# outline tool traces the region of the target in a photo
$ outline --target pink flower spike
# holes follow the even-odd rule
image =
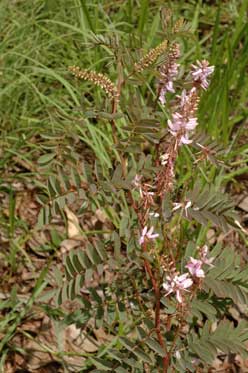
[[[200,278],[204,278],[205,276],[205,274],[202,268],[203,262],[200,260],[195,259],[191,257],[190,258],[190,259],[186,266],[185,266],[189,271],[192,276]]]
[[[195,130],[195,129],[198,124],[196,115],[197,103],[197,94],[196,89],[194,86],[188,93],[183,89],[181,96],[177,96],[180,100],[180,106],[179,111],[173,113],[172,118],[168,120],[169,132],[174,136],[178,136],[179,145],[185,144],[189,144],[193,141],[189,139],[190,132]]]

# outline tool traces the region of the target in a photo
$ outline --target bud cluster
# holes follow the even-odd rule
[[[102,73],[98,73],[94,71],[83,70],[76,66],[71,66],[67,69],[72,72],[72,74],[81,79],[90,81],[96,85],[101,87],[111,98],[114,98],[118,96],[117,89],[110,79]]]

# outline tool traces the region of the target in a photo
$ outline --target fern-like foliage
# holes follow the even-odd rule
[[[197,367],[202,368],[210,367],[217,355],[235,353],[240,354],[246,359],[248,355],[245,345],[245,343],[248,339],[248,323],[245,321],[240,322],[236,328],[233,323],[226,319],[221,321],[216,325],[209,321],[205,322],[204,326],[200,329],[198,334],[192,330],[188,334],[184,345],[180,341],[178,344],[178,352],[173,360],[173,366],[176,371],[180,373],[189,372],[197,372]]]
[[[53,175],[49,177],[46,185],[41,185],[41,193],[36,197],[41,206],[40,212],[38,217],[37,228],[41,227],[49,223],[54,216],[63,214],[64,209],[66,205],[70,205],[76,201],[81,201],[81,210],[87,205],[88,198],[85,191],[94,189],[93,184],[92,173],[87,162],[83,162],[80,164],[70,168],[69,173],[59,169],[57,176]]]
[[[209,364],[211,364],[219,351],[226,354],[233,353],[239,353],[246,357],[248,356],[248,354],[245,347],[245,343],[248,339],[248,322],[242,322],[236,327],[234,327],[233,323],[227,320],[223,320],[214,329],[210,322],[206,322],[203,328],[201,330],[199,335],[193,332],[188,336],[187,340],[188,346],[190,351],[196,355],[201,358],[201,360]]]
[[[201,224],[206,226],[209,221],[215,226],[221,228],[224,232],[228,232],[231,226],[235,225],[234,223],[237,218],[234,209],[234,204],[229,198],[226,194],[217,189],[215,185],[206,185],[202,188],[198,183],[196,183],[193,190],[187,193],[186,199],[191,201],[191,205],[184,214],[185,217],[189,219],[194,219]]]
[[[216,256],[217,250],[220,250],[219,254],[216,259],[214,263],[214,267],[208,273],[204,282],[204,289],[208,292],[211,290],[217,297],[222,298],[230,298],[234,303],[239,304],[247,304],[248,300],[248,268],[242,268],[240,256],[232,249],[227,247],[221,251],[221,246],[213,251]]]

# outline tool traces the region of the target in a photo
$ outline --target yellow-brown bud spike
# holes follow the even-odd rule
[[[182,32],[186,26],[187,25],[184,19],[185,18],[179,18],[175,23],[173,27],[172,32],[173,34],[176,33]]]
[[[116,98],[118,96],[117,91],[117,89],[110,79],[102,73],[98,73],[94,71],[82,70],[79,67],[75,66],[71,66],[68,68],[71,73],[78,78],[91,81],[94,84],[101,87],[108,95],[108,96],[112,98]]]
[[[135,71],[140,72],[151,65],[156,61],[158,57],[164,53],[167,48],[168,42],[166,39],[165,41],[164,41],[156,47],[148,52],[140,61],[134,64]]]

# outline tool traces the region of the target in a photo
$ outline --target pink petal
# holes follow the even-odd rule
[[[147,226],[145,226],[142,231],[142,236],[145,236],[147,234],[147,230],[148,230]]]
[[[182,284],[184,289],[185,289],[192,286],[193,282],[192,279],[188,278],[190,279],[185,280]]]
[[[205,274],[203,270],[201,269],[197,269],[195,273],[196,277],[200,278],[204,278],[205,276]]]
[[[159,237],[159,234],[157,233],[154,234],[150,236],[151,239],[155,239],[155,238]]]
[[[184,274],[179,276],[175,276],[175,279],[180,282],[181,282],[185,281],[188,277],[188,273],[186,273]]]
[[[192,143],[192,140],[188,139],[188,135],[186,133],[186,135],[181,137],[180,142],[180,144],[187,144],[185,145]]]

